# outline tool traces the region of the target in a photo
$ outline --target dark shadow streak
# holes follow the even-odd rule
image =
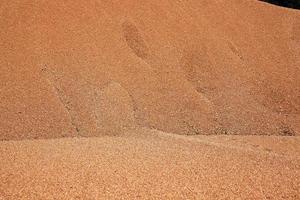
[[[272,4],[283,7],[289,8],[296,9],[300,10],[300,0],[260,0],[260,1]]]

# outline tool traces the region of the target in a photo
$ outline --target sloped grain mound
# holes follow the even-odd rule
[[[300,114],[300,50],[299,46],[300,16],[299,11],[277,7],[257,1],[240,1],[236,0],[224,1],[140,1],[136,0],[118,1],[37,1],[27,0],[20,2],[3,1],[0,5],[0,35],[0,65],[1,71],[0,100],[0,139],[47,138],[71,136],[99,136],[122,131],[124,127],[147,127],[179,134],[237,134],[284,135],[288,133],[299,134]]]

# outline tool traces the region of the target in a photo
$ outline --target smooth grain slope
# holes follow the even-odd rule
[[[22,1],[5,1],[0,4],[0,66],[1,70],[0,79],[0,139],[47,138],[71,136],[93,136],[119,134],[120,130],[143,126],[180,134],[252,134],[295,135],[299,134],[300,80],[299,66],[300,62],[300,16],[299,11],[280,8],[255,1],[218,1],[214,0],[162,1],[155,0],[147,1],[130,0],[124,1],[93,0],[81,1],[39,1],[26,0]],[[106,109],[105,105],[124,109],[125,115],[118,117],[119,110]],[[105,87],[112,87],[115,92],[105,92]],[[107,121],[116,120],[110,125]]]

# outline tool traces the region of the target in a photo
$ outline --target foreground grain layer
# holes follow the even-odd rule
[[[277,137],[271,136],[266,140],[261,140],[261,136],[254,136],[250,138],[239,136],[229,137],[221,136],[221,140],[216,136],[197,137],[181,136],[150,130],[143,129],[125,133],[121,136],[93,138],[73,138],[42,140],[6,141],[0,142],[1,167],[0,172],[0,199],[154,199],[294,199],[299,199],[300,179],[300,139],[296,137]],[[282,150],[291,147],[289,152]]]

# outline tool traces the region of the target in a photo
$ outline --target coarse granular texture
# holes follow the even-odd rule
[[[269,199],[296,200],[300,197],[300,10],[284,8],[254,0],[57,0],[20,0],[10,1],[1,0],[0,5],[0,200],[37,199],[200,199],[208,200],[223,199]]]
[[[122,0],[117,1],[99,0],[76,1],[70,0],[48,1],[22,0],[24,1],[0,1],[0,14],[0,140],[18,140],[23,139],[115,135],[132,128],[141,127],[153,128],[167,132],[188,135],[218,134],[245,135],[299,135],[300,125],[300,11],[283,8],[257,1],[247,1],[233,0],[224,1],[210,0],[169,1],[153,0]]]
[[[295,200],[300,198],[300,156],[300,142],[299,137],[285,137],[269,136],[271,142],[262,145],[254,146],[260,143],[263,136],[252,136],[251,140],[243,136],[234,136],[241,144],[228,143],[221,141],[233,139],[229,136],[208,136],[197,138],[197,136],[183,136],[165,133],[152,130],[135,130],[125,136],[109,136],[92,138],[67,138],[43,140],[5,141],[0,142],[1,167],[0,172],[0,199],[8,200],[23,199],[142,199],[251,199],[270,199]],[[288,152],[280,150],[286,148],[285,145],[295,147]],[[248,143],[243,146],[242,142]]]

